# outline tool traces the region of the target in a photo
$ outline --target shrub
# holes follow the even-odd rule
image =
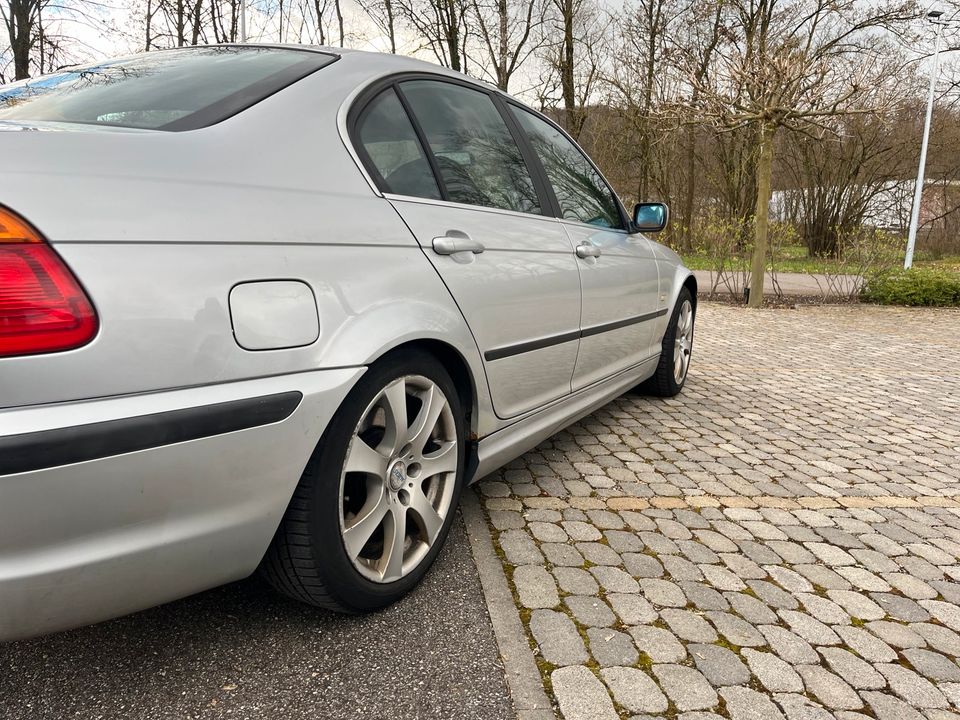
[[[868,279],[861,294],[861,299],[867,302],[890,305],[923,306],[960,306],[960,274],[947,271],[914,267],[909,270],[897,270],[878,273]]]

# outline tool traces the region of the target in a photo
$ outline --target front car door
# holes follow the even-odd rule
[[[666,312],[659,304],[658,267],[652,246],[641,234],[628,232],[625,214],[612,190],[584,153],[553,124],[512,102],[509,108],[524,131],[537,155],[550,185],[562,224],[579,258],[582,292],[581,341],[571,389],[576,390],[642,362],[660,352],[655,319]]]
[[[512,417],[569,394],[579,346],[580,280],[576,257],[567,234],[557,219],[549,216],[543,180],[534,181],[530,151],[516,142],[517,128],[501,112],[502,104],[486,91],[454,80],[430,76],[400,79],[388,85],[363,106],[353,127],[356,148],[379,186],[407,224],[457,302],[481,350],[495,411],[502,418]]]

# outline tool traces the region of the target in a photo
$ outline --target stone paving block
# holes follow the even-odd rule
[[[570,595],[564,598],[563,602],[570,610],[577,621],[582,625],[589,627],[599,626],[603,627],[613,625],[617,619],[603,599],[593,596]]]
[[[542,551],[548,562],[556,566],[582,567],[584,563],[584,559],[577,549],[569,544],[545,543],[538,547]]]
[[[831,628],[807,613],[782,609],[779,614],[783,620],[787,623],[792,631],[814,645],[837,645],[841,643],[839,636]]]
[[[559,602],[559,597],[554,579],[544,567],[537,565],[524,565],[514,569],[513,580],[523,606],[531,609],[555,607]]]
[[[843,640],[843,645],[868,661],[873,663],[884,662],[890,662],[897,657],[896,651],[885,642],[875,635],[859,627],[842,627],[837,627],[837,632]]]
[[[859,696],[850,685],[837,675],[818,665],[801,665],[797,669],[805,684],[807,691],[817,698],[824,706],[836,710],[857,710],[864,706]]]
[[[622,569],[616,567],[602,566],[595,566],[590,568],[590,571],[603,589],[607,592],[618,593],[634,593],[639,592],[639,586],[636,580]]]
[[[891,593],[870,593],[870,597],[881,607],[886,615],[893,619],[905,622],[925,622],[930,620],[930,613],[914,600]]]
[[[542,657],[550,663],[560,666],[581,664],[587,661],[588,655],[583,641],[572,620],[564,614],[550,610],[537,610],[532,613],[530,621],[530,630],[539,647]]]
[[[867,622],[865,627],[882,640],[894,648],[902,648],[923,647],[926,643],[922,637],[905,625],[884,620]]]
[[[775,701],[784,711],[788,720],[861,720],[867,716],[861,714],[845,711],[838,711],[835,715],[804,695],[792,693],[780,693],[773,696]],[[849,716],[844,718],[844,714]]]
[[[545,522],[529,522],[527,527],[529,531],[537,541],[541,542],[564,543],[568,540],[567,534],[562,527],[553,523]]]
[[[768,652],[761,652],[751,648],[747,648],[742,651],[742,655],[747,662],[749,669],[765,688],[771,692],[780,693],[802,693],[804,689],[803,682],[795,670],[786,662],[775,654]]]
[[[660,615],[677,637],[683,641],[701,643],[711,643],[717,641],[717,634],[711,625],[705,621],[703,617],[693,612],[687,610],[671,608],[665,608],[660,611]]]
[[[703,675],[695,669],[680,665],[673,664],[653,665],[653,673],[663,690],[679,711],[703,710],[715,707],[719,700],[717,693]]]
[[[630,712],[639,713],[662,713],[668,709],[668,700],[661,690],[651,678],[640,670],[628,667],[612,667],[601,669],[600,674],[616,701]]]
[[[637,663],[639,655],[629,635],[609,628],[591,627],[587,631],[589,650],[593,657],[601,667],[622,666],[631,666]]]
[[[705,614],[720,634],[724,636],[729,643],[738,646],[754,647],[766,644],[765,639],[751,624],[733,614],[717,611],[710,611]]]
[[[866,692],[862,696],[872,710],[878,720],[926,720],[914,707],[894,696],[878,692]]]
[[[714,686],[746,685],[750,678],[750,672],[737,655],[727,648],[710,644],[690,644],[687,648],[697,668]]]
[[[623,564],[626,570],[635,577],[640,578],[658,578],[663,576],[664,572],[663,566],[657,558],[643,553],[631,553],[629,552],[622,555]]]
[[[621,565],[622,561],[619,555],[609,546],[601,543],[593,542],[579,542],[575,544],[577,549],[587,561],[596,565],[615,566]]]
[[[576,595],[597,595],[599,586],[593,576],[587,571],[580,568],[562,566],[560,567],[555,567],[552,572],[560,589],[564,592]]]
[[[565,720],[619,720],[619,716],[605,687],[591,671],[581,666],[557,668],[551,674],[551,684],[559,706]]]
[[[946,627],[929,623],[914,623],[909,626],[911,630],[923,638],[933,649],[954,657],[960,657],[960,635]]]
[[[680,587],[670,581],[650,578],[644,578],[639,581],[639,589],[650,603],[657,607],[684,607],[687,603],[687,599]]]
[[[530,565],[543,563],[543,556],[534,541],[525,530],[514,529],[505,531],[499,535],[499,543],[508,562],[514,565]]]
[[[949,706],[947,698],[928,680],[909,669],[897,664],[878,664],[877,669],[886,678],[892,691],[898,696],[914,707],[925,708],[944,708]]]
[[[903,656],[917,672],[936,683],[943,682],[960,682],[960,667],[947,657],[939,653],[924,649],[916,648],[911,648],[903,651]]]
[[[765,638],[770,649],[788,663],[792,665],[818,663],[820,659],[813,647],[805,640],[795,633],[778,625],[764,625],[757,628]]]
[[[608,593],[605,598],[624,625],[634,625],[650,623],[657,619],[657,612],[647,600],[638,594],[626,593]]]
[[[819,651],[829,667],[834,673],[845,680],[853,687],[860,690],[882,689],[886,684],[885,678],[868,663],[845,649],[833,647],[822,647]]]
[[[670,631],[659,627],[642,625],[629,628],[629,633],[633,638],[636,646],[640,652],[644,653],[655,663],[676,663],[682,661],[687,656],[687,650]]]
[[[720,690],[720,694],[724,701],[731,720],[784,720],[784,715],[773,703],[768,696],[748,688],[742,687],[725,687]]]

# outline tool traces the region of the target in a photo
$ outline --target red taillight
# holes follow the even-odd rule
[[[0,357],[54,352],[76,348],[89,342],[97,333],[98,323],[94,308],[72,273],[56,253],[30,225],[7,210],[0,208]]]

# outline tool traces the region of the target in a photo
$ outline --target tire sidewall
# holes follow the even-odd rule
[[[411,590],[427,572],[441,550],[453,521],[462,489],[465,464],[465,421],[456,389],[444,367],[429,354],[415,351],[401,351],[372,365],[348,395],[325,432],[311,463],[316,463],[310,497],[310,534],[312,555],[328,591],[343,605],[361,612],[383,607],[394,602]],[[458,468],[449,510],[443,526],[433,545],[417,567],[404,577],[391,583],[376,583],[366,578],[355,568],[347,555],[342,538],[340,522],[340,488],[342,471],[349,443],[364,411],[385,386],[396,379],[408,375],[421,375],[434,382],[442,390],[450,405],[456,427],[458,451]]]

